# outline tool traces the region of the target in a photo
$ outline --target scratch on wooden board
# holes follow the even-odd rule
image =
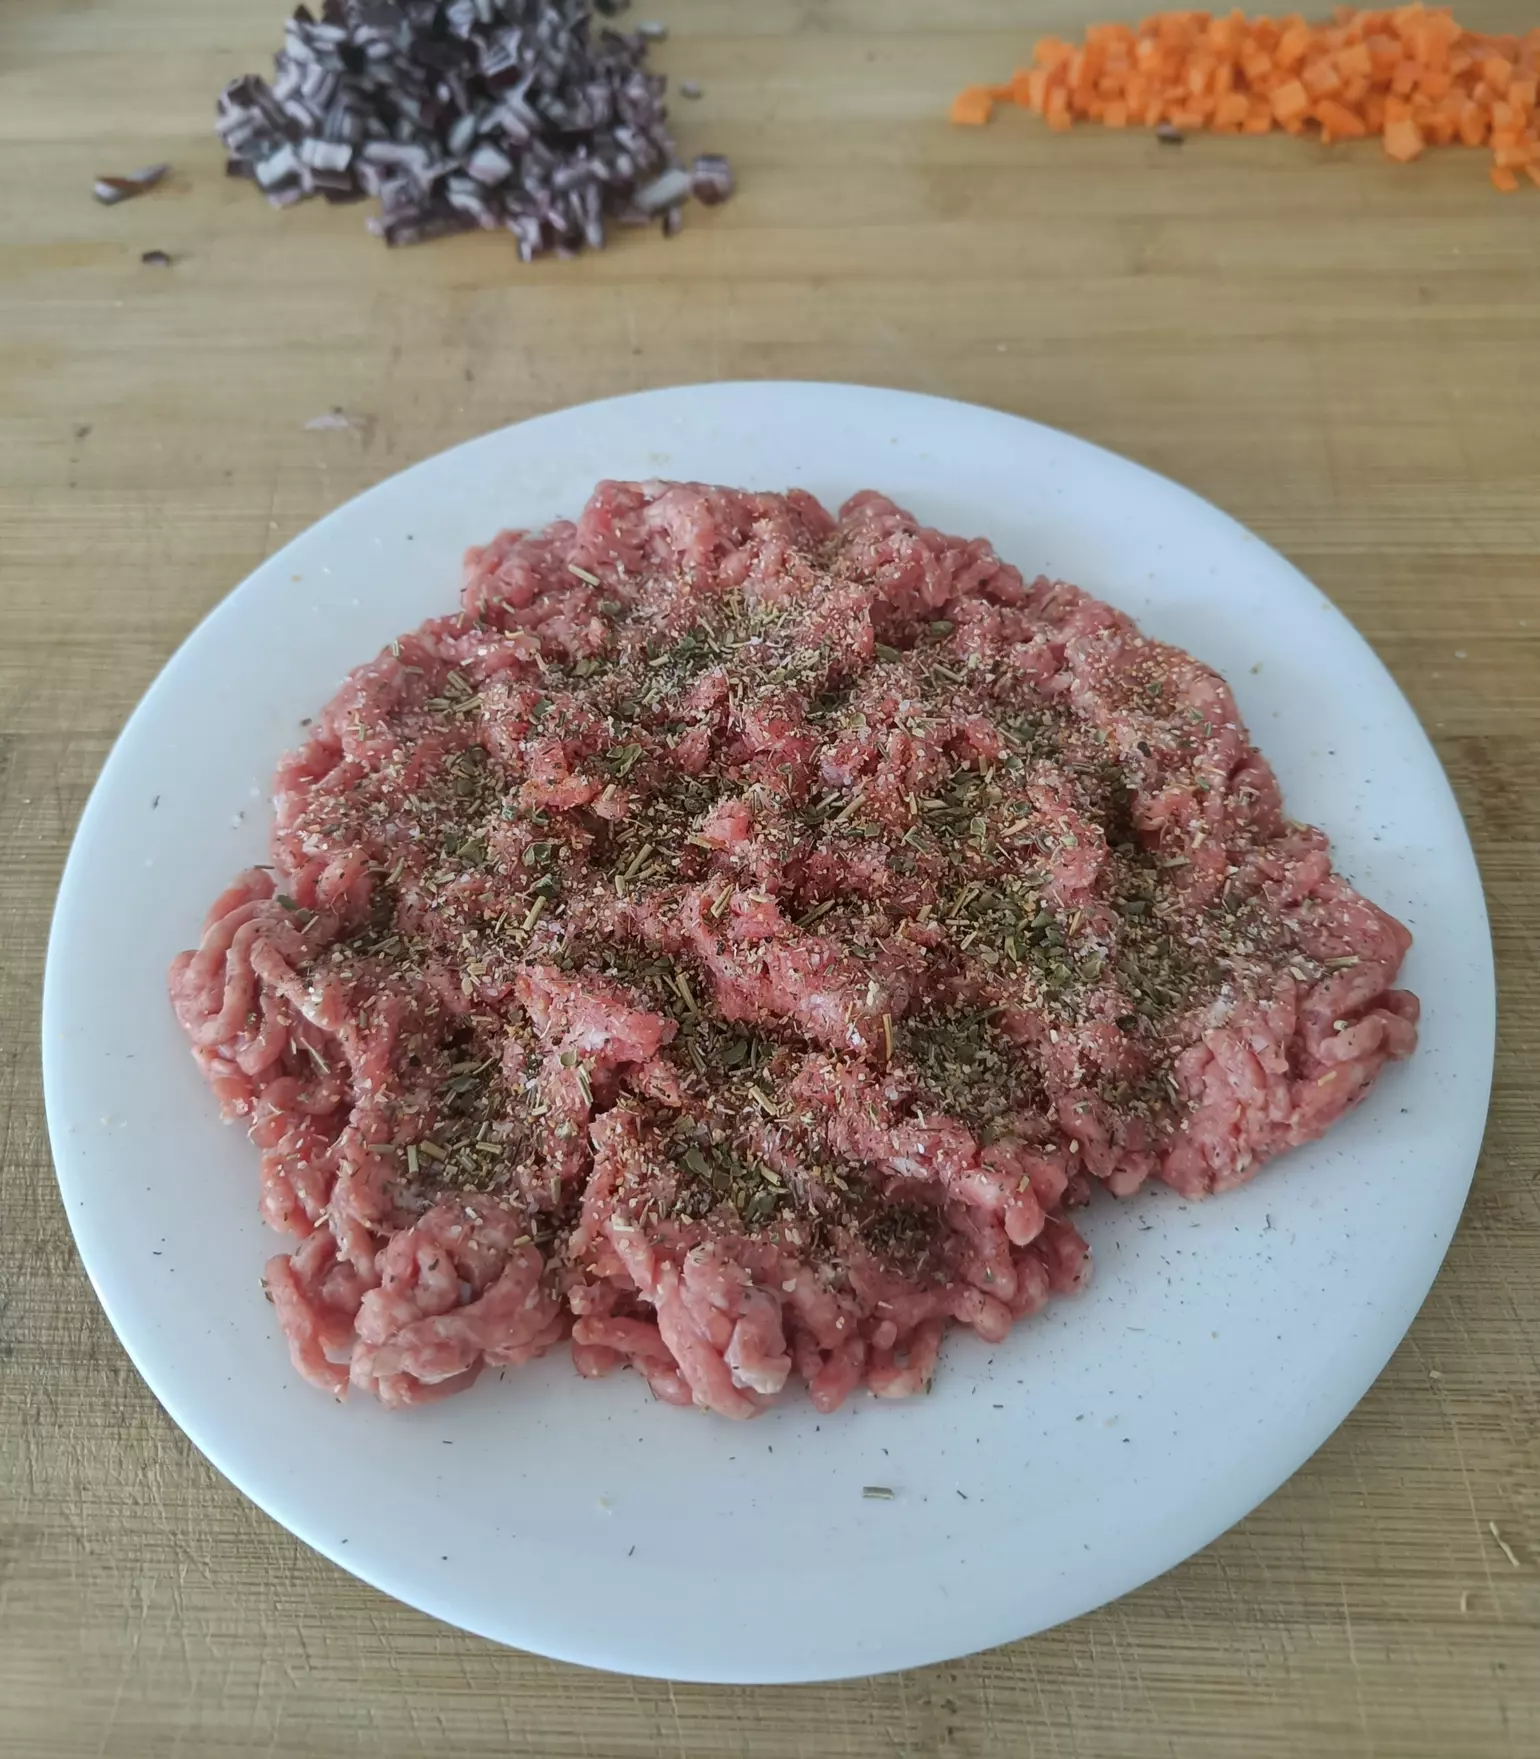
[[[1360,1731],[1368,1748],[1372,1753],[1373,1739],[1369,1726],[1360,1665],[1357,1650],[1347,1585],[1344,1581],[1339,1584],[1343,1609],[1349,1668],[1353,1686],[1355,1706]]]
[[[667,1681],[667,1695],[674,1723],[679,1755],[683,1759],[687,1759],[687,1749],[684,1729],[681,1719],[674,1681]]]
[[[1501,1533],[1495,1521],[1489,1520],[1486,1525],[1491,1536],[1500,1549],[1512,1568],[1516,1570],[1522,1568],[1520,1560],[1512,1547]]]
[[[1458,1423],[1444,1391],[1442,1375],[1433,1382],[1441,1409],[1448,1423],[1462,1485],[1472,1521],[1479,1535],[1480,1521],[1461,1440]],[[1487,1549],[1484,1545],[1479,1545],[1480,1561],[1493,1602],[1494,1613],[1500,1620],[1503,1616],[1491,1570]]]

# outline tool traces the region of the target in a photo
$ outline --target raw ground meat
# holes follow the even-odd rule
[[[601,484],[576,522],[502,536],[468,555],[461,610],[426,624],[353,673],[276,776],[272,866],[239,875],[170,974],[172,1002],[221,1105],[261,1150],[261,1212],[297,1243],[268,1264],[265,1283],[301,1374],[340,1397],[350,1385],[400,1406],[468,1387],[483,1367],[528,1361],[565,1337],[584,1376],[631,1365],[662,1400],[747,1418],[800,1378],[821,1411],[863,1386],[883,1397],[922,1390],[952,1323],[992,1340],[1085,1277],[1087,1250],[1070,1217],[1098,1186],[1125,1198],[1154,1178],[1192,1198],[1241,1183],[1272,1155],[1318,1136],[1415,1042],[1416,999],[1391,987],[1410,936],[1333,872],[1324,835],[1291,821],[1220,677],[1071,585],[1023,579],[985,544],[928,531],[879,494],[857,494],[834,519],[813,498],[654,482]]]

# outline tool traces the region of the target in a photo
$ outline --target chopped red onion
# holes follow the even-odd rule
[[[607,224],[661,219],[666,233],[678,230],[686,200],[719,201],[734,187],[726,159],[706,154],[685,171],[667,130],[663,79],[646,68],[647,46],[667,33],[650,22],[627,34],[593,22],[623,10],[630,0],[324,0],[319,20],[302,4],[287,25],[271,84],[251,74],[231,82],[219,99],[217,127],[228,153],[227,174],[254,180],[274,205],[286,206],[317,193],[334,202],[377,197],[381,211],[368,227],[394,245],[477,227],[509,232],[523,258],[603,246]]]
[[[93,181],[93,194],[96,200],[104,205],[113,205],[141,194],[157,185],[169,173],[170,165],[163,163],[145,167],[125,176],[101,176]]]
[[[733,193],[734,185],[730,164],[725,156],[715,154],[699,155],[694,161],[689,181],[691,191],[698,200],[707,205],[714,205],[725,200]]]
[[[635,193],[634,202],[641,211],[648,214],[660,213],[682,202],[691,192],[691,177],[684,169],[675,167],[664,172],[657,178]]]

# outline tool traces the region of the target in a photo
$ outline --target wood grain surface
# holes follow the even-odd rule
[[[1540,1753],[1540,1138],[1536,1098],[1540,748],[1540,195],[1495,196],[1481,154],[1446,152],[1397,170],[1377,150],[1081,132],[1060,140],[1015,112],[984,132],[947,128],[951,90],[1010,69],[1035,33],[1085,23],[1087,0],[645,0],[673,29],[657,59],[706,95],[675,108],[682,145],[732,154],[742,194],[671,241],[631,234],[604,256],[523,268],[507,243],[479,235],[392,254],[364,235],[359,209],[273,211],[223,172],[209,117],[222,82],[267,63],[281,32],[281,0],[4,0],[0,24],[0,996],[0,1754],[36,1759],[351,1755],[744,1756],[1122,1759],[1305,1755],[1467,1759]],[[1426,721],[1460,794],[1488,882],[1504,999],[1500,1055],[1488,1142],[1466,1218],[1428,1305],[1373,1392],[1316,1459],[1237,1529],[1161,1581],[1065,1628],[963,1663],[842,1686],[728,1691],[607,1678],[491,1647],[386,1600],[304,1549],[219,1479],[164,1417],[123,1356],[78,1266],[52,1180],[38,1077],[37,1002],[52,895],[75,820],[112,737],[159,667],[199,617],[278,544],[369,483],[474,433],[591,396],[702,378],[791,375],[866,380],[980,400],[1057,424],[1169,473],[1245,521],[1307,571],[1373,641]],[[176,170],[154,195],[107,210],[90,201],[91,178],[163,158]],[[1535,23],[1513,0],[1480,0],[1467,22],[1491,30]],[[359,418],[348,430],[307,431],[307,419],[338,406]]]

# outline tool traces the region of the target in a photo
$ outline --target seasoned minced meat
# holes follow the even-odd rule
[[[468,556],[461,610],[423,625],[351,676],[277,774],[271,868],[240,875],[171,973],[172,1001],[221,1104],[261,1149],[263,1215],[299,1241],[267,1266],[267,1287],[301,1372],[340,1396],[350,1383],[398,1405],[466,1387],[484,1365],[525,1361],[567,1336],[581,1374],[633,1365],[662,1399],[748,1417],[799,1376],[825,1411],[860,1386],[897,1396],[926,1385],[950,1321],[992,1339],[1084,1277],[1086,1250],[1069,1216],[1100,1185],[1123,1197],[1154,1177],[1193,1197],[1243,1182],[1271,1155],[1317,1136],[1415,1043],[1416,1000],[1391,987],[1410,937],[1333,872],[1324,835],[1291,822],[1219,676],[1069,584],[1024,580],[983,542],[943,537],[871,492],[831,516],[812,498],[666,483],[602,483],[575,524],[501,536]]]

